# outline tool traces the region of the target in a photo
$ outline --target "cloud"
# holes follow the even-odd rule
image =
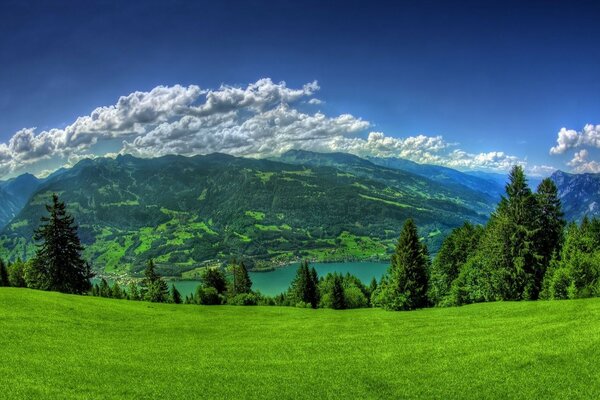
[[[559,154],[563,154],[570,149],[585,146],[600,148],[600,125],[586,124],[582,131],[578,132],[571,129],[561,128],[558,134],[557,141],[557,145],[550,149],[550,154],[556,155]]]
[[[308,112],[308,105],[321,104],[313,95],[320,89],[317,82],[308,83],[299,88],[289,88],[285,82],[276,83],[267,78],[243,87],[223,85],[216,89],[202,89],[198,86],[159,86],[147,92],[135,92],[121,98],[113,105],[97,108],[88,115],[80,117],[63,129],[52,129],[37,133],[35,127],[19,130],[7,143],[0,144],[0,174],[25,171],[47,160],[61,160],[69,165],[83,158],[118,153],[128,153],[144,157],[150,157],[171,154],[193,155],[220,152],[241,156],[263,157],[277,155],[291,149],[299,149],[328,152],[335,151],[348,152],[362,156],[401,157],[421,163],[438,164],[460,169],[481,169],[505,171],[515,164],[525,165],[525,161],[500,151],[472,153],[460,149],[457,144],[448,142],[441,136],[418,135],[400,138],[373,131],[370,122],[349,114],[329,116],[321,112]]]
[[[592,160],[588,160],[589,154],[588,150],[583,149],[575,153],[571,161],[568,162],[567,165],[571,166],[574,172],[581,173],[600,173],[600,164],[596,161]]]

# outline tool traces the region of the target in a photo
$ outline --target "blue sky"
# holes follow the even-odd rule
[[[600,172],[597,149],[600,145],[600,56],[599,3],[594,1],[460,2],[435,1],[359,2],[348,1],[142,2],[37,2],[18,1],[0,3],[0,171],[4,176],[26,171],[38,173],[92,155],[127,151],[144,157],[169,153],[193,154],[218,151],[251,156],[271,155],[289,148],[350,151],[360,155],[398,156],[465,169],[505,170],[510,163],[524,163],[531,172],[547,173],[553,168],[582,172]],[[106,125],[75,124],[78,118],[89,116],[96,107],[106,107],[99,115]],[[167,98],[186,110],[147,110]],[[207,112],[207,90],[222,102]],[[136,99],[118,107],[118,98],[137,92]],[[273,129],[265,140],[265,125]],[[151,91],[164,85],[164,93]]]

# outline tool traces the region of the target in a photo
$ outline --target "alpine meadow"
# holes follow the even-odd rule
[[[0,255],[0,399],[589,399],[600,398],[600,153],[598,54],[600,6],[594,2],[538,1],[384,2],[242,1],[53,2],[0,0]]]

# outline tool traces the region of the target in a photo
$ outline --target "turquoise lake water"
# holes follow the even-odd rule
[[[309,265],[315,268],[320,276],[323,276],[330,272],[338,272],[343,274],[350,273],[368,285],[374,276],[378,281],[386,271],[390,263],[372,262],[344,262],[342,263],[313,263]],[[289,286],[294,277],[299,265],[300,264],[292,264],[266,272],[250,272],[249,274],[253,283],[252,289],[260,292],[266,295],[273,296],[284,292]],[[169,287],[173,283],[183,296],[194,293],[196,288],[201,283],[198,281],[169,281]]]

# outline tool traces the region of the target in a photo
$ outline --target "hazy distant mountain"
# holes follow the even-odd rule
[[[590,217],[600,217],[600,174],[584,173],[586,174],[572,174],[561,171],[556,171],[551,177],[557,186],[559,191],[566,217],[570,220],[580,220],[586,215]]]
[[[2,228],[20,212],[34,191],[38,188],[40,181],[34,176],[30,174],[24,174],[6,181],[0,181],[0,229]]]
[[[379,166],[357,157],[343,154],[290,153],[280,161],[238,158],[221,154],[194,157],[170,156],[152,159],[140,159],[130,156],[86,160],[43,181],[21,211],[4,230],[0,240],[11,258],[31,256],[33,250],[31,236],[52,193],[59,193],[80,225],[80,234],[87,247],[86,254],[97,268],[112,270],[138,269],[151,257],[163,268],[172,267],[176,271],[192,269],[202,261],[228,258],[233,255],[242,255],[258,262],[274,262],[306,257],[316,260],[364,259],[383,256],[393,248],[403,222],[408,218],[414,218],[432,251],[436,251],[444,235],[464,221],[485,222],[494,205],[486,195],[463,186],[445,185],[412,173]]]

